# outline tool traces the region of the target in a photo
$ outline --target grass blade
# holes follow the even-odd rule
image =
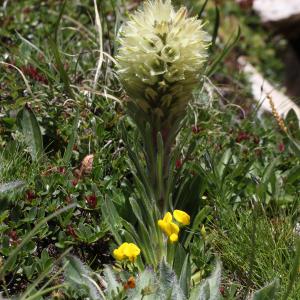
[[[79,120],[79,109],[77,109],[75,117],[73,124],[72,132],[70,138],[69,142],[68,143],[67,148],[65,151],[63,159],[66,166],[67,165],[68,165],[70,161],[72,154],[73,147],[75,143],[77,135],[77,132]]]
[[[215,10],[215,18],[214,29],[213,33],[212,38],[210,49],[211,51],[215,46],[216,40],[217,38],[220,25],[220,13],[218,8],[216,5]]]
[[[72,89],[71,89],[69,76],[68,75],[64,68],[64,64],[62,62],[59,51],[57,45],[57,43],[53,40],[49,39],[49,44],[54,56],[56,66],[57,66],[60,77],[64,85],[65,91],[70,98],[74,99],[74,94]]]
[[[198,18],[201,18],[204,11],[208,2],[208,0],[205,0],[205,1],[202,6],[198,14]]]
[[[289,282],[285,295],[283,299],[288,299],[288,297],[292,289],[294,282],[296,281],[299,270],[300,260],[300,240],[299,238],[297,239],[296,252],[294,262],[290,275],[290,279]]]
[[[102,33],[102,29],[101,22],[99,14],[97,5],[96,0],[94,0],[95,14],[95,24],[98,32],[99,40],[98,39],[100,55],[99,58],[97,65],[96,73],[94,79],[93,88],[95,91],[97,83],[100,75],[100,71],[103,63],[103,48]]]
[[[217,58],[216,58],[208,69],[206,73],[206,76],[209,77],[213,75],[216,72],[220,62],[225,58],[236,44],[240,37],[241,31],[240,26],[236,35],[234,39],[232,35],[226,44],[223,50]]]

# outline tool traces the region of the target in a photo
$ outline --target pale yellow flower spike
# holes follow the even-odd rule
[[[187,10],[184,6],[176,12],[170,1],[155,0],[145,2],[142,10],[137,10],[123,26],[120,31],[119,38],[120,45],[116,58],[118,65],[118,73],[121,81],[127,93],[136,104],[145,112],[159,107],[159,114],[171,119],[182,115],[201,76],[207,56],[206,51],[208,44],[208,34],[202,30],[203,25],[201,21],[187,16]]]

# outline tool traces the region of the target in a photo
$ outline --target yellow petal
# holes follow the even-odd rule
[[[172,222],[168,223],[170,224],[170,232],[172,232],[168,235],[174,234],[172,233],[178,234],[180,230],[178,225]]]
[[[173,243],[178,241],[178,235],[174,233],[172,235],[171,234],[169,238],[170,242],[172,242]]]
[[[126,257],[124,253],[125,248],[128,246],[128,243],[125,243],[121,244],[118,248],[113,251],[113,256],[118,260],[124,260]]]
[[[176,14],[174,18],[174,24],[176,24],[182,21],[186,18],[187,14],[187,9],[185,7],[181,7]]]
[[[136,258],[140,253],[141,251],[139,247],[133,243],[129,243],[124,250],[124,253],[127,258],[132,262],[134,262]]]
[[[177,221],[182,224],[185,225],[189,225],[190,223],[190,217],[186,212],[179,210],[174,210],[173,215],[176,220]]]
[[[121,252],[119,248],[117,250],[116,248],[113,252],[113,256],[116,258],[114,259],[121,260],[125,259],[125,256],[122,250]]]
[[[162,231],[163,229],[164,231],[165,226],[166,227],[167,224],[168,223],[162,220],[158,220],[158,225]]]
[[[164,217],[163,220],[165,222],[171,222],[172,220],[172,214],[169,212],[167,212]]]
[[[159,220],[158,223],[159,226],[162,231],[168,236],[172,233],[170,223],[166,222],[162,220]]]
[[[129,245],[126,241],[125,243],[121,244],[118,249],[123,252],[124,252],[124,249]]]

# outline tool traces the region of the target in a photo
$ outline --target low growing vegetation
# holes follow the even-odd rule
[[[274,83],[282,78],[277,74],[282,68],[277,53],[284,45],[284,40],[275,48],[254,16],[249,17],[233,0],[216,5],[210,1],[185,1],[153,0],[145,2],[125,0],[29,1],[5,1],[0,10],[0,299],[177,299],[204,300],[227,299],[300,299],[299,267],[300,263],[300,221],[299,217],[300,145],[299,121],[292,110],[284,121],[277,115],[257,117],[258,108],[252,100],[246,78],[236,71],[235,61],[240,54],[249,55],[252,64],[264,63],[264,74]],[[228,20],[237,25],[228,33]]]

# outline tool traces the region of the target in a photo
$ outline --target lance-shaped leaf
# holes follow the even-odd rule
[[[91,278],[91,272],[88,267],[81,262],[81,260],[74,256],[70,255],[65,259],[67,263],[64,275],[65,275],[65,279],[72,287],[77,289],[80,288],[84,288],[84,289],[89,297],[89,299],[95,300],[99,300],[103,299],[100,294],[99,291]]]
[[[17,118],[18,123],[24,135],[25,139],[25,141],[29,149],[31,156],[34,161],[39,159],[42,156],[43,152],[43,141],[41,131],[38,122],[34,113],[28,105],[27,103],[22,110],[18,113]]]
[[[254,293],[253,298],[253,300],[273,300],[277,299],[276,294],[279,286],[279,282],[278,279],[273,280],[271,283]]]
[[[194,288],[191,293],[190,300],[217,300],[221,299],[221,295],[219,290],[221,281],[221,264],[218,260],[214,271],[210,277],[206,279],[199,285]]]

